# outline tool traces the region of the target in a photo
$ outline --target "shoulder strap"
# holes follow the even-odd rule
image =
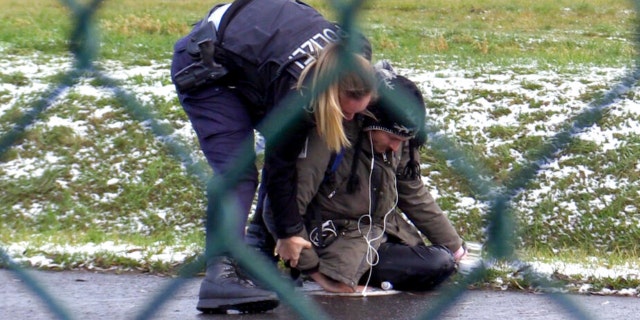
[[[340,164],[344,157],[344,155],[345,149],[343,148],[337,153],[332,153],[329,164],[326,171],[325,170],[325,175],[323,181],[324,182],[331,178],[333,175],[337,170]]]
[[[330,167],[331,173],[335,172],[340,164],[340,163],[344,157],[344,148],[342,148],[340,152],[338,154],[334,154],[332,157],[332,162],[330,165]]]
[[[218,30],[218,36],[221,43],[225,35],[224,34],[225,30],[229,23],[242,8],[253,0],[234,0],[222,18]]]

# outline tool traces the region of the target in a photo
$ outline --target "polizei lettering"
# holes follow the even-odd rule
[[[336,31],[328,28],[325,28],[320,32],[316,34],[309,39],[304,42],[289,55],[288,60],[296,60],[294,64],[301,70],[302,70],[310,63],[315,60],[314,55],[317,51],[323,48],[330,43],[335,42],[339,39],[338,35]],[[301,59],[302,57],[306,57],[306,59]]]

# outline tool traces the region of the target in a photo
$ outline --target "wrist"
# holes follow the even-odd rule
[[[465,250],[464,246],[462,246],[457,250],[453,253],[453,254],[455,261],[459,261],[463,258],[466,253],[466,248]]]
[[[302,231],[304,230],[302,222],[299,222],[294,225],[284,228],[280,230],[276,230],[276,235],[278,239],[282,240],[294,237],[295,236],[299,236]]]

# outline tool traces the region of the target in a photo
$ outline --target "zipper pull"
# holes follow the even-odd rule
[[[329,200],[330,199],[336,194],[336,190],[335,190],[331,192],[328,196]]]

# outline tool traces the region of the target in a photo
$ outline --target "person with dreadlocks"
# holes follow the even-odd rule
[[[420,89],[411,80],[396,74],[387,61],[377,65],[381,85],[378,90],[380,96],[358,120],[345,125],[354,147],[332,154],[316,134],[309,137],[305,154],[298,161],[298,206],[304,210],[303,215],[306,224],[305,237],[313,243],[313,249],[303,250],[297,269],[310,276],[327,291],[352,293],[364,290],[363,285],[380,287],[383,282],[390,282],[396,290],[421,291],[432,289],[445,280],[455,271],[455,265],[465,254],[463,241],[421,180],[418,149],[426,142],[425,105]],[[264,207],[264,219],[270,227],[268,197]],[[426,237],[432,245],[427,245],[422,236]]]

